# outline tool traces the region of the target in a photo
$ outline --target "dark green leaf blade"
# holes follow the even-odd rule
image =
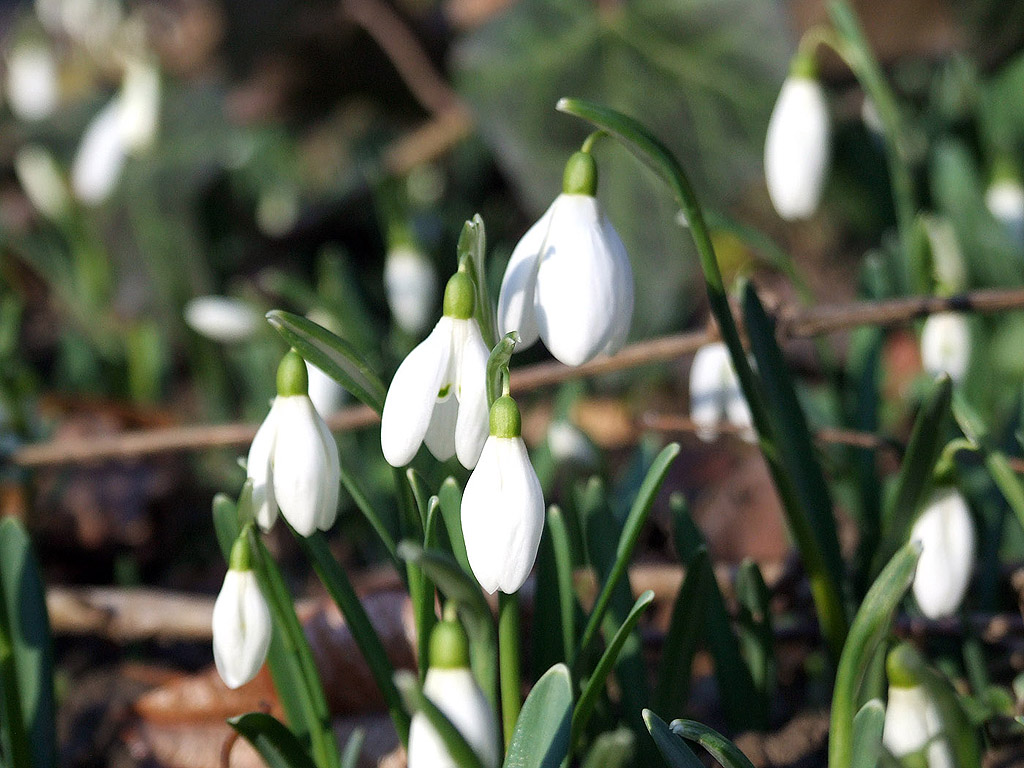
[[[672,768],[703,768],[703,764],[681,738],[672,732],[667,724],[659,717],[649,709],[645,709],[642,714],[645,723],[654,741],[666,762]]]
[[[680,737],[698,743],[705,749],[725,768],[754,768],[751,762],[734,743],[716,731],[700,723],[690,720],[679,719],[672,722],[669,727],[671,731]]]
[[[534,686],[522,707],[504,762],[503,768],[558,768],[569,754],[570,738],[570,726],[573,703],[572,685],[568,667],[559,663],[547,671]]]
[[[260,712],[251,712],[228,720],[229,725],[241,736],[253,746],[269,768],[317,768],[296,737],[279,721],[270,715]]]

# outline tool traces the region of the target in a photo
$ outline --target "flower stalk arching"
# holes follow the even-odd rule
[[[618,112],[583,100],[562,98],[556,109],[589,121],[620,140],[630,151],[651,168],[668,184],[687,219],[699,256],[711,309],[733,361],[740,384],[750,408],[760,447],[782,501],[788,525],[802,556],[807,569],[820,624],[832,652],[838,656],[845,640],[849,625],[839,574],[831,572],[819,541],[806,511],[801,504],[796,486],[783,465],[774,429],[759,384],[747,359],[731,309],[712,241],[702,210],[686,174],[673,154],[638,122]]]

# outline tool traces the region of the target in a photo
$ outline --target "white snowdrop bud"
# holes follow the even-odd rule
[[[971,355],[971,342],[968,321],[964,315],[954,312],[942,312],[931,315],[925,320],[922,330],[920,344],[922,363],[925,370],[933,376],[945,373],[955,382],[961,382],[967,373]]]
[[[918,605],[926,616],[933,619],[953,615],[958,609],[968,587],[974,563],[975,547],[975,533],[967,503],[961,494],[953,488],[945,488],[934,493],[912,527],[910,539],[921,543],[922,550],[913,583],[913,592]]]
[[[160,74],[158,66],[153,59],[142,57],[131,57],[126,63],[119,100],[121,130],[126,151],[131,153],[144,151],[152,145],[157,133],[160,108]]]
[[[921,662],[916,651],[904,642],[888,653],[886,666],[889,682],[888,699],[883,730],[883,744],[892,755],[899,759],[920,755],[929,768],[954,768],[955,764],[949,744],[943,734],[943,724],[939,710],[921,683],[914,667]]]
[[[264,663],[272,636],[272,622],[270,612],[255,575],[250,565],[248,544],[243,536],[236,540],[231,552],[229,569],[214,605],[212,621],[213,648],[216,667],[221,678],[230,689],[238,688],[254,678]]]
[[[27,39],[15,44],[7,63],[7,96],[12,111],[19,120],[30,122],[45,119],[53,113],[59,101],[59,93],[57,63],[49,46],[43,40]]]
[[[597,183],[596,165],[588,152],[577,152],[567,162],[562,191],[539,221],[530,228],[514,249],[504,275],[498,301],[498,324],[501,335],[517,330],[524,348],[541,338],[554,357],[566,365],[580,365],[603,353],[612,354],[622,347],[629,332],[634,304],[634,288],[631,267],[624,245],[594,196]]]
[[[598,461],[598,456],[593,446],[583,431],[565,419],[558,419],[551,423],[547,432],[547,442],[553,458],[559,463],[568,462],[586,466],[595,466]]]
[[[336,518],[339,493],[340,473],[338,450],[333,437],[308,396],[308,376],[305,360],[292,349],[282,360],[277,373],[277,395],[266,418],[254,438],[248,455],[247,472],[253,483],[253,503],[256,521],[263,530],[269,530],[277,519],[278,508],[287,521],[300,535],[309,536],[318,529],[326,531],[333,525]]]
[[[690,375],[690,417],[695,426],[697,436],[704,441],[712,441],[718,437],[720,423],[725,420],[740,431],[740,435],[746,442],[756,442],[751,411],[742,391],[726,345],[721,342],[714,342],[700,347],[694,358]]]
[[[225,296],[210,295],[193,298],[185,305],[183,313],[186,324],[197,333],[213,341],[228,344],[244,342],[256,335],[263,325],[264,320],[260,313],[241,300]]]
[[[399,327],[407,333],[418,334],[427,326],[436,302],[437,286],[436,271],[428,258],[416,249],[408,246],[396,246],[387,252],[384,267],[384,285],[389,308]]]
[[[771,200],[780,217],[786,220],[808,219],[817,210],[824,185],[830,155],[830,121],[824,92],[816,77],[813,62],[800,57],[794,61],[793,70],[784,83],[770,118],[766,136],[764,162],[766,180]]]
[[[67,215],[71,203],[66,179],[53,156],[47,149],[38,145],[29,145],[19,149],[15,154],[14,161],[15,173],[22,188],[34,207],[44,216],[58,222]]]
[[[119,180],[126,158],[126,149],[123,137],[119,100],[115,98],[99,111],[85,130],[73,161],[71,173],[72,187],[75,197],[87,205],[98,205],[108,198]]]
[[[987,189],[985,195],[985,202],[988,209],[994,218],[1001,223],[1018,246],[1024,246],[1024,187],[1015,175],[995,180]]]

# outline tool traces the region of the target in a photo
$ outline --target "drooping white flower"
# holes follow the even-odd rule
[[[920,344],[922,363],[925,370],[932,375],[946,374],[955,382],[962,381],[967,372],[971,354],[971,342],[969,325],[965,316],[955,312],[940,312],[930,316],[925,320],[922,330]]]
[[[230,559],[231,563],[220,592],[215,602],[212,617],[212,630],[215,665],[221,678],[230,689],[238,688],[254,678],[264,663],[271,640],[272,624],[270,612],[255,575],[250,566],[248,544],[241,536],[233,546]]]
[[[185,305],[183,313],[186,324],[196,332],[213,341],[227,344],[240,343],[253,337],[263,327],[263,318],[257,311],[243,301],[226,296],[208,295],[192,299]]]
[[[161,86],[159,69],[155,60],[145,56],[132,56],[126,62],[119,99],[120,109],[121,132],[127,153],[141,152],[151,147],[157,135],[159,120]]]
[[[468,664],[468,641],[454,617],[447,617],[435,626],[430,639],[430,662],[422,691],[448,718],[478,756],[485,768],[497,768],[499,762],[497,725],[495,716],[485,696],[477,684]],[[448,751],[441,737],[421,711],[412,717],[409,736],[408,755],[408,768],[458,768],[458,764]]]
[[[97,50],[110,44],[124,16],[120,0],[35,0],[36,15],[49,32],[56,34],[63,34],[93,50]]]
[[[908,687],[890,686],[883,733],[883,743],[893,756],[899,758],[924,752],[927,757],[927,768],[952,768],[956,765],[946,739],[942,737],[942,722],[938,709],[921,685]]]
[[[399,367],[390,385],[381,417],[381,445],[384,456],[391,465],[399,467],[410,462],[423,442],[438,460],[444,461],[456,455],[464,467],[475,467],[487,434],[486,368],[489,352],[474,316],[474,287],[468,275],[459,271],[450,280],[445,290],[444,314],[428,337],[411,351]]]
[[[525,581],[535,561],[544,525],[544,501],[541,486],[521,436],[521,422],[518,408],[514,400],[506,395],[497,399],[490,409],[490,431],[477,464],[466,485],[462,499],[461,518],[469,562],[477,581],[490,594],[499,589],[508,594],[516,592]]]
[[[817,210],[824,185],[830,154],[830,123],[826,99],[821,85],[803,60],[784,82],[769,121],[766,137],[764,162],[767,185],[771,200],[780,217],[786,220],[808,219]]]
[[[1018,246],[1024,246],[1024,187],[1015,175],[995,180],[987,189],[985,195],[985,202],[988,209],[994,218],[1002,224]]]
[[[740,431],[740,435],[746,442],[756,442],[756,437],[751,412],[744,396],[727,347],[722,341],[703,345],[695,354],[690,375],[690,417],[695,426],[697,436],[703,441],[712,441],[718,437],[720,423],[724,419]]]
[[[398,326],[407,333],[416,334],[422,332],[428,323],[435,305],[437,289],[437,275],[433,265],[427,257],[415,248],[403,244],[390,249],[386,255],[384,267],[384,285],[389,308]]]
[[[547,443],[552,455],[556,462],[569,462],[587,466],[593,466],[597,464],[598,458],[596,451],[584,432],[566,419],[557,419],[550,424],[547,433]]]
[[[594,196],[597,180],[596,167],[589,153],[579,151],[567,163],[563,190],[546,212],[527,232],[514,249],[504,275],[498,302],[498,324],[501,335],[518,330],[523,346],[530,346],[540,337],[554,357],[566,365],[580,365],[602,353],[613,354],[624,344],[630,328],[634,302],[634,290],[631,266],[624,245]]]
[[[12,111],[19,120],[30,122],[46,119],[54,112],[59,100],[59,92],[57,64],[53,52],[43,40],[27,39],[16,43],[8,58],[7,67],[7,96]]]
[[[337,446],[323,419],[314,407],[308,395],[308,376],[305,361],[293,349],[282,359],[277,376],[277,395],[266,418],[254,438],[248,455],[247,473],[253,484],[253,505],[256,521],[263,530],[269,530],[276,521],[278,510],[300,535],[309,536],[318,529],[327,531],[336,519],[339,492],[340,472]]]
[[[923,547],[913,582],[913,592],[918,605],[926,616],[933,619],[953,615],[959,607],[970,581],[975,556],[975,533],[967,503],[961,494],[953,488],[946,488],[934,493],[913,526],[910,535],[910,540],[920,542]]]
[[[28,145],[21,148],[15,153],[14,162],[15,173],[22,188],[34,207],[44,216],[55,221],[63,219],[69,210],[70,200],[66,179],[53,156],[48,150],[39,145]]]

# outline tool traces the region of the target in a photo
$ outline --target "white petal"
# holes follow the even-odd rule
[[[454,456],[456,452],[456,442],[455,438],[456,428],[459,412],[459,403],[453,395],[435,404],[431,420],[423,440],[432,455],[440,461],[446,461]]]
[[[325,418],[339,410],[347,398],[347,392],[341,385],[321,369],[307,361],[306,365],[308,377],[308,394],[317,411]]]
[[[468,669],[446,669],[430,668],[427,673],[424,685],[424,692],[448,718],[477,754],[486,768],[496,768],[499,762],[497,724],[489,704]],[[417,713],[413,718],[409,737],[408,768],[457,768],[457,764],[448,752],[442,740],[424,715]]]
[[[592,467],[598,464],[598,456],[593,446],[582,431],[570,422],[563,419],[551,422],[546,436],[549,449],[556,462],[569,462]]]
[[[702,346],[695,354],[691,368],[689,385],[690,391],[690,418],[694,422],[696,434],[701,440],[710,441],[717,438],[725,407],[724,382],[723,377],[729,364],[729,356],[725,343],[715,342]]]
[[[535,313],[536,284],[540,250],[547,239],[550,221],[555,207],[554,202],[544,214],[524,235],[514,249],[505,271],[499,295],[497,322],[501,336],[516,330],[520,336],[520,343],[517,348],[524,349],[535,343],[540,335]]]
[[[320,530],[327,531],[333,526],[337,516],[340,487],[340,463],[337,444],[334,438],[323,419],[316,413],[316,419],[317,427],[324,449],[326,457],[326,466],[323,478],[323,495],[324,500],[320,508],[320,514],[317,521],[317,526]]]
[[[930,703],[923,688],[919,686],[912,687],[890,687],[883,732],[883,742],[887,749],[897,758],[921,750],[926,744],[930,736],[928,711]]]
[[[486,388],[486,371],[489,352],[475,319],[460,321],[468,324],[461,350],[454,350],[459,359],[455,396],[459,399],[458,419],[455,429],[455,449],[460,462],[468,469],[475,467],[489,430],[489,413]]]
[[[223,586],[215,602],[212,619],[214,659],[218,672],[228,688],[236,688],[253,679],[264,663],[271,639],[272,625],[268,607],[252,571],[241,571],[228,570]]]
[[[127,62],[119,100],[120,108],[120,124],[123,141],[127,150],[133,152],[143,151],[151,146],[156,136],[160,105],[160,73],[155,61],[133,58]]]
[[[272,462],[274,447],[277,436],[277,398],[253,439],[247,459],[247,477],[253,482],[252,499],[255,520],[263,531],[269,531],[277,520],[278,508],[274,493],[272,478]]]
[[[945,373],[955,382],[961,381],[966,374],[970,360],[970,332],[967,320],[962,314],[951,312],[933,314],[927,318],[922,329],[921,342],[922,363],[926,371],[933,375]]]
[[[56,107],[59,99],[58,71],[54,55],[46,45],[38,42],[23,42],[16,45],[9,58],[7,70],[7,89],[8,101],[16,117],[25,121],[34,121],[43,119],[51,115]]]
[[[784,82],[769,122],[765,145],[765,173],[770,197],[777,212],[784,220],[808,219],[817,209],[823,188],[829,158],[830,126],[827,105],[822,88],[816,80],[791,76]]]
[[[914,596],[923,613],[933,619],[952,615],[957,611],[969,584],[974,562],[975,546],[974,528],[966,502],[959,493],[950,488],[937,493],[932,497],[912,528],[910,538],[921,543],[923,547],[913,584]]]
[[[278,396],[275,404],[279,409],[276,440],[272,460],[272,471],[274,494],[283,516],[300,535],[309,536],[316,530],[327,501],[325,477],[329,476],[329,461],[317,421],[321,419],[305,394],[284,397]]]
[[[263,327],[264,318],[248,304],[238,299],[225,296],[209,295],[192,299],[185,305],[183,314],[186,324],[197,333],[213,341],[230,344],[243,342],[251,338]]]
[[[408,333],[417,334],[423,330],[429,321],[436,302],[438,289],[436,272],[431,262],[420,251],[407,247],[395,247],[387,253],[384,268],[384,285],[389,308],[398,326]]]
[[[1001,180],[993,183],[986,192],[985,197],[986,206],[992,215],[1006,228],[1010,235],[1018,245],[1024,245],[1024,188],[1017,180]]]
[[[609,254],[612,258],[613,270],[613,277],[616,287],[614,291],[615,303],[613,311],[613,326],[610,338],[602,352],[613,355],[624,345],[630,329],[634,307],[634,281],[628,254],[618,234],[606,216],[602,213],[601,224],[605,240],[609,247]]]
[[[91,205],[99,204],[108,197],[119,179],[125,160],[125,147],[121,130],[120,106],[116,97],[96,115],[85,131],[72,165],[72,186],[75,196],[84,203]]]
[[[521,438],[498,438],[490,435],[485,443],[480,459],[466,485],[462,503],[461,516],[470,565],[481,586],[491,594],[497,589],[510,594],[522,586],[534,564],[543,528],[544,502],[540,484]]]
[[[400,467],[412,460],[423,441],[429,427],[440,387],[448,370],[451,353],[451,318],[442,317],[429,336],[409,354],[399,367],[391,383],[384,405],[381,422],[381,445],[384,456],[392,466]]]

